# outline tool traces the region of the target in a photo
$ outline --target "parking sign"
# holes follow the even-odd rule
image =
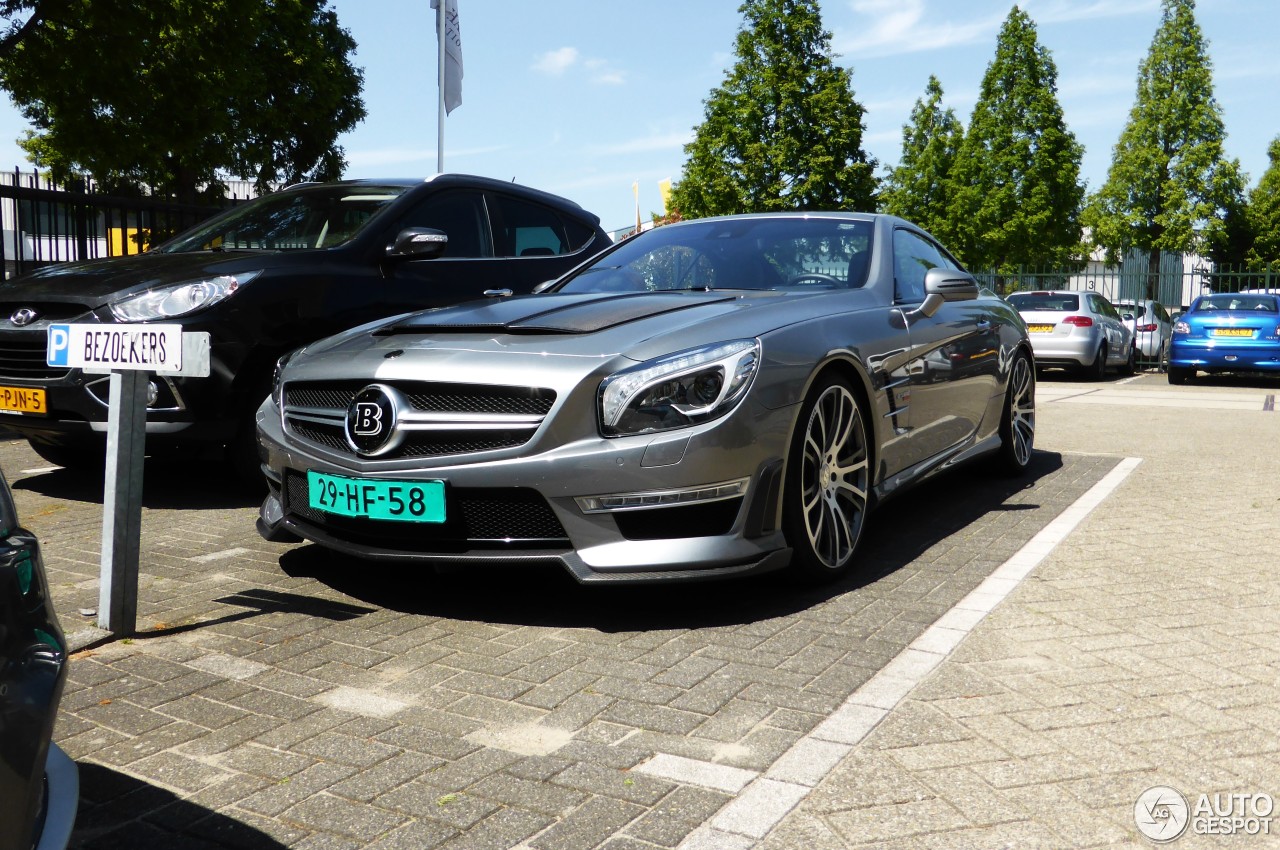
[[[98,370],[132,370],[172,373],[182,372],[183,349],[182,326],[173,324],[112,325],[108,324],[52,324],[48,329],[47,364],[56,367]]]

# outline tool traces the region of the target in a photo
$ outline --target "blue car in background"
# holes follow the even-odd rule
[[[1280,375],[1280,295],[1268,293],[1217,293],[1199,297],[1175,323],[1171,340],[1168,379],[1171,384],[1183,384],[1201,371],[1213,374],[1223,372],[1262,372]]]
[[[53,850],[66,847],[75,821],[78,793],[78,773],[75,763],[50,741],[67,673],[66,643],[51,605],[39,544],[35,536],[20,525],[9,487],[0,474],[0,850]]]

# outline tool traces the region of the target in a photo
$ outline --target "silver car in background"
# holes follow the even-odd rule
[[[269,489],[257,526],[267,540],[306,540],[360,558],[420,565],[558,563],[580,582],[678,581],[736,575],[788,566],[809,580],[829,580],[850,569],[866,517],[876,501],[964,460],[988,455],[1003,470],[1019,473],[1030,464],[1034,437],[1034,371],[1024,323],[1005,301],[979,292],[975,279],[926,233],[898,218],[849,212],[716,217],[664,226],[622,242],[537,295],[496,298],[384,320],[307,346],[280,362],[271,396],[257,413]],[[931,358],[961,365],[941,373],[924,367]]]
[[[1022,316],[1027,325],[1037,368],[1058,367],[1072,369],[1093,380],[1103,380],[1109,368],[1116,368],[1123,374],[1132,375],[1137,367],[1133,332],[1117,310],[1105,297],[1093,291],[1056,290],[1015,292],[1005,298]]]
[[[1135,345],[1139,359],[1149,362],[1155,362],[1163,369],[1168,362],[1169,346],[1173,328],[1173,319],[1165,307],[1158,301],[1147,299],[1117,299],[1113,303],[1125,322],[1129,324],[1134,333]]]

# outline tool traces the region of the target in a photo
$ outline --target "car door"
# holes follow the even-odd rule
[[[1100,317],[1107,342],[1108,360],[1112,363],[1123,363],[1127,361],[1134,334],[1117,309],[1104,297],[1096,293],[1087,293],[1092,313]]]
[[[924,278],[930,268],[959,268],[958,264],[938,245],[914,230],[899,228],[894,231],[895,304],[901,309],[908,328],[911,354],[908,369],[910,380],[909,420],[911,433],[910,462],[921,462],[969,438],[978,427],[998,380],[998,323],[984,300],[945,303],[931,318],[916,312],[924,298]]]
[[[399,289],[392,287],[392,297],[402,299],[416,308],[444,306],[482,297],[488,292],[530,293],[537,284],[555,279],[587,256],[580,251],[593,237],[593,230],[535,201],[491,191],[454,189],[432,193],[399,218],[391,232],[396,233],[407,227],[425,227],[443,231],[449,239],[442,257],[404,261],[390,268],[389,280],[403,284]]]

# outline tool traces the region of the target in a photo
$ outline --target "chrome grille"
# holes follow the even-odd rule
[[[555,402],[556,394],[551,389],[433,382],[379,382],[394,388],[417,414],[468,415],[472,421],[452,427],[447,423],[420,430],[405,427],[405,438],[395,450],[378,459],[417,458],[452,456],[519,447],[528,441]],[[345,419],[348,408],[357,395],[370,381],[336,382],[290,382],[283,387],[285,427],[290,434],[334,451],[354,455],[345,435]],[[502,417],[526,417],[519,425]],[[475,421],[474,417],[493,417],[492,421]]]

